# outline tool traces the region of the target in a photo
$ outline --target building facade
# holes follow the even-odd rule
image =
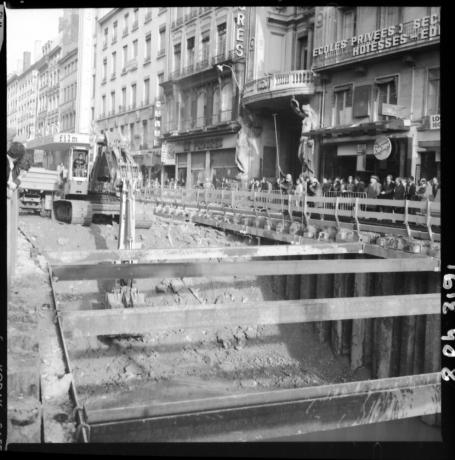
[[[313,58],[313,68],[319,76],[324,97],[321,106],[321,128],[313,132],[318,158],[318,171],[320,177],[348,176],[357,174],[366,177],[374,173],[383,180],[386,175],[424,177],[429,179],[440,174],[440,133],[439,129],[440,111],[439,76],[440,7],[316,7]]]
[[[246,7],[179,7],[170,9],[170,29],[165,72],[161,84],[164,96],[162,136],[164,160],[168,165],[165,171],[168,177],[175,177],[179,182],[189,187],[197,185],[209,180],[218,183],[224,178],[233,179],[239,174],[237,149],[239,133],[242,127],[240,117],[240,94],[244,82],[246,29],[248,12]],[[164,41],[164,29],[160,29],[162,36]]]
[[[159,168],[161,162],[160,137],[160,127],[161,113],[159,81],[165,69],[165,39],[161,38],[161,30],[168,25],[168,8],[116,8],[99,13],[96,26],[96,38],[94,43],[93,66],[91,74],[92,80],[92,111],[98,130],[119,133],[129,140],[131,153],[138,163],[143,166],[143,172],[148,173],[155,167]]]
[[[257,153],[252,152],[251,160],[254,167],[251,172],[252,176],[272,179],[291,172],[294,179],[302,172],[302,163],[298,158],[298,154],[302,125],[302,119],[291,109],[291,98],[295,97],[300,105],[309,104],[317,113],[322,96],[315,84],[314,74],[311,70],[314,20],[314,7],[252,7],[249,26],[250,30],[247,54],[246,82],[243,94],[243,103],[251,115],[252,133],[258,145]]]

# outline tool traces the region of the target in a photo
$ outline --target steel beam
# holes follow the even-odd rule
[[[400,316],[438,314],[440,310],[440,294],[420,294],[412,295],[321,299],[279,301],[270,301],[259,303],[202,304],[181,306],[160,306],[119,309],[68,311],[61,312],[65,334],[76,337],[127,334],[143,334],[161,330],[174,329],[210,328],[227,326],[279,324],[366,318]]]
[[[358,253],[362,251],[363,245],[357,242],[341,243],[325,243],[314,240],[310,244],[298,245],[285,244],[281,245],[272,245],[206,248],[169,248],[145,250],[105,250],[87,251],[45,252],[44,255],[50,264],[87,263],[102,263],[134,260],[143,263],[147,262],[197,260],[236,258],[243,259],[266,257],[301,256],[319,254],[337,254]]]
[[[410,376],[363,381],[287,390],[282,390],[170,402],[155,402],[140,406],[103,409],[92,409],[86,406],[87,421],[90,426],[90,442],[120,442],[195,441],[217,442],[258,441],[307,433],[388,421],[437,413],[441,411],[440,373],[432,373]]]
[[[169,278],[198,277],[247,276],[289,275],[308,274],[383,272],[400,272],[439,271],[439,262],[430,257],[420,259],[417,264],[415,259],[390,259],[320,260],[308,262],[304,260],[282,261],[249,261],[240,263],[236,262],[188,262],[120,264],[65,264],[52,266],[53,273],[60,280],[96,280]]]

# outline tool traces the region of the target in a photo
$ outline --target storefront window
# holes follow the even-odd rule
[[[340,88],[335,88],[334,93],[334,125],[341,125],[346,124],[352,121],[352,102],[353,96],[352,89],[352,85],[348,85]]]
[[[427,114],[429,115],[440,114],[440,71],[439,67],[434,69],[429,69],[428,74],[428,91],[427,108],[428,106]]]

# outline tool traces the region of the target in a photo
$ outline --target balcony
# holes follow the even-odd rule
[[[125,105],[119,105],[118,113],[122,113],[126,111],[126,109]]]
[[[206,58],[202,60],[198,62],[197,61],[196,67],[196,71],[200,71],[206,69],[208,66],[209,68],[209,58]]]
[[[349,40],[344,48],[335,49],[335,43],[327,44],[328,52],[324,54],[322,48],[315,47],[314,52],[321,53],[313,57],[313,68],[317,71],[348,64],[377,58],[383,56],[440,43],[440,28],[439,17],[434,17],[434,23],[427,27],[414,28],[414,21],[405,22],[401,26],[396,25],[394,35],[386,37],[391,40],[391,42],[404,40],[404,43],[378,49],[378,45],[381,41],[373,41],[362,44],[355,45]],[[384,38],[382,43],[384,46]]]
[[[180,69],[177,69],[169,74],[169,80],[175,80],[179,78],[181,74]]]
[[[314,73],[310,70],[296,70],[283,73],[272,74],[253,81],[247,82],[244,87],[243,100],[245,104],[254,104],[258,103],[263,106],[267,106],[269,101],[272,100],[280,105],[284,105],[289,106],[289,98],[294,95],[310,95],[314,94]]]
[[[245,58],[241,58],[236,55],[235,50],[228,50],[230,51],[225,51],[220,53],[213,57],[212,58],[211,63],[212,61],[212,66],[219,64],[232,62],[236,62]]]

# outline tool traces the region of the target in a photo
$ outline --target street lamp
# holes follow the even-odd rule
[[[218,64],[216,66],[219,71],[222,72],[224,67],[226,67],[230,69],[240,93],[242,90],[242,89],[237,79],[233,67],[226,64]]]

